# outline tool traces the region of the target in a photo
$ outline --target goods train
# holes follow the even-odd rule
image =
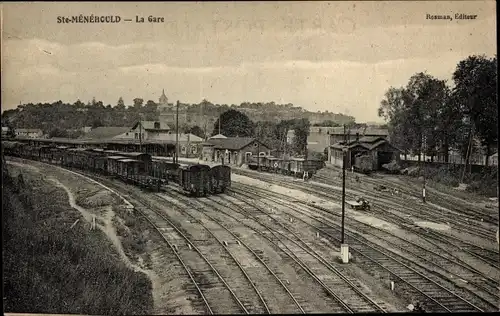
[[[296,158],[278,158],[270,156],[263,156],[256,158],[251,162],[248,165],[250,169],[255,170],[260,169],[260,170],[274,173],[278,173],[298,177],[303,177],[305,172],[309,178],[319,170],[325,166],[325,162],[321,160],[312,159]]]
[[[171,182],[176,183],[184,193],[194,196],[204,196],[212,194],[222,193],[231,186],[231,167],[222,165],[210,166],[201,164],[187,165],[179,164],[161,160],[153,160],[150,154],[139,152],[123,152],[92,148],[70,148],[63,146],[32,146],[23,143],[6,141],[1,144],[5,155],[40,161],[65,167],[88,171],[120,179],[126,182],[142,187],[159,191],[162,185]]]

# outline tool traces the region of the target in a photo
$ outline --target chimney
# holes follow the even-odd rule
[[[359,140],[359,132],[357,132],[356,135],[356,142],[360,141]]]

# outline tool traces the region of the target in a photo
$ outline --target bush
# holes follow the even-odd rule
[[[398,162],[394,160],[387,164],[383,164],[382,167],[383,168],[389,173],[393,174],[397,174],[400,173],[401,169],[401,167],[398,163]]]
[[[409,176],[418,177],[425,175],[426,178],[448,186],[457,187],[462,180],[463,170],[463,166],[459,165],[428,165],[421,169],[418,167],[409,167],[402,172],[409,175]],[[490,169],[485,169],[480,173],[472,173],[466,172],[462,182],[468,184],[467,191],[491,197],[492,196],[497,196],[497,186],[498,168],[488,168]]]

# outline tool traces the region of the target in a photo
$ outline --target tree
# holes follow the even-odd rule
[[[308,119],[299,119],[295,121],[293,126],[294,132],[294,136],[292,144],[294,151],[299,155],[303,155],[307,157],[307,139],[309,135],[310,123]]]
[[[214,129],[212,133],[212,136],[219,133],[219,121],[221,122],[220,127],[220,133],[228,137],[250,137],[253,135],[253,131],[254,123],[244,113],[231,109],[221,114],[214,124]]]
[[[314,123],[313,126],[330,127],[337,127],[341,126],[340,124],[332,120],[324,120],[323,122],[319,123]],[[327,112],[328,114],[328,111]]]
[[[455,86],[453,90],[453,96],[460,105],[462,111],[469,120],[473,127],[469,134],[478,136],[486,150],[486,156],[489,157],[491,153],[491,149],[498,143],[498,129],[497,86],[497,56],[491,59],[484,56],[475,56],[470,56],[466,59],[459,62],[453,75]],[[487,158],[486,164],[489,163]]]
[[[103,125],[100,119],[98,118],[97,118],[93,120],[91,125],[92,127],[92,129],[103,126]]]
[[[410,152],[419,154],[418,158],[420,162],[422,152],[429,154],[432,160],[437,153],[437,146],[447,147],[450,139],[448,135],[452,132],[448,130],[451,126],[450,122],[445,122],[439,127],[440,112],[444,113],[450,110],[446,108],[447,105],[452,106],[449,102],[449,91],[446,85],[445,81],[439,80],[423,72],[414,75],[410,78],[408,84],[403,88],[389,88],[379,108],[379,116],[384,117],[388,124],[391,141],[406,154]]]
[[[116,108],[119,109],[125,109],[125,105],[122,97],[121,96],[118,100]]]
[[[147,112],[156,112],[157,108],[157,104],[153,101],[152,100],[148,100],[145,106],[144,105],[144,110]]]
[[[195,135],[204,139],[205,138],[205,134],[202,128],[196,125],[192,127],[191,127],[189,131],[189,133]]]
[[[133,105],[134,109],[140,109],[143,105],[144,100],[141,98],[134,98],[133,101]]]
[[[406,156],[410,151],[412,147],[411,141],[409,137],[405,137],[410,129],[410,123],[407,119],[407,112],[406,105],[403,98],[404,88],[397,88],[391,87],[385,92],[385,97],[382,101],[378,110],[378,115],[384,118],[388,126],[389,135],[392,143],[403,152]]]
[[[59,137],[64,138],[68,137],[66,130],[56,127],[52,129],[51,129],[48,134],[49,138]]]

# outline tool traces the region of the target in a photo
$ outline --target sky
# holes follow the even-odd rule
[[[369,121],[381,122],[377,110],[386,90],[391,86],[404,86],[413,74],[424,71],[440,79],[450,80],[458,62],[473,54],[484,54],[491,57],[496,54],[496,1],[422,1],[414,2],[336,1],[332,2],[160,2],[10,3],[2,3],[2,111],[16,107],[21,103],[90,101],[93,97],[114,106],[120,96],[130,105],[135,97],[157,101],[163,88],[170,102],[198,103],[205,98],[213,103],[228,104],[247,102],[261,102],[292,103],[310,111],[340,112],[354,116],[358,122]],[[58,17],[80,16],[121,16],[120,23],[57,23]],[[453,21],[426,19],[427,15],[452,15]],[[455,20],[455,14],[478,15],[474,20]],[[164,22],[148,23],[148,16],[162,17]],[[135,23],[137,17],[144,17],[146,23]]]

